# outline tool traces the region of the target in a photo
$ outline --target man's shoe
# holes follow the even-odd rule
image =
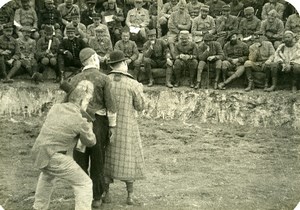
[[[292,87],[292,92],[295,93],[297,92],[297,88],[294,84]]]
[[[190,84],[190,88],[194,88],[194,85],[192,81]]]
[[[92,207],[95,208],[100,208],[102,203],[102,201],[100,200],[93,200],[92,203]]]
[[[150,80],[147,86],[150,87],[152,87],[154,83],[154,81],[152,80]]]
[[[197,82],[194,88],[195,89],[199,89],[200,87],[200,82]]]
[[[7,78],[1,81],[4,83],[13,83],[15,81],[13,79]]]
[[[218,83],[216,81],[214,84],[214,88],[215,90],[218,89]]]
[[[174,85],[174,87],[179,87],[179,82],[176,82]]]
[[[133,205],[134,203],[134,202],[131,196],[128,196],[127,198],[127,202],[126,200],[127,205]]]
[[[166,87],[173,88],[173,85],[169,82],[167,82],[166,85]]]

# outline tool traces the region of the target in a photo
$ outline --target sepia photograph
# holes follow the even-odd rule
[[[236,210],[300,210],[300,1],[294,0],[1,0],[0,8],[0,210]]]

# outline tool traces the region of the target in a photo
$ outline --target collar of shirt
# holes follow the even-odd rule
[[[91,64],[91,65],[84,66],[82,70],[83,71],[87,70],[88,69],[93,69],[91,68],[96,69],[98,68],[96,66]]]

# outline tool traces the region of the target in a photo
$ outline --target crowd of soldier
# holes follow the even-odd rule
[[[252,4],[250,0],[240,1],[234,0],[230,1],[212,0],[201,2],[197,0],[170,0],[164,4],[160,1],[133,0],[129,6],[116,0],[109,0],[101,2],[94,0],[78,1],[76,5],[72,0],[65,0],[64,3],[52,0],[46,0],[42,3],[36,4],[35,8],[42,7],[38,10],[31,6],[30,0],[21,0],[20,8],[16,8],[14,0],[1,7],[0,20],[2,32],[0,39],[0,68],[4,83],[13,82],[13,77],[21,71],[26,70],[35,82],[42,81],[42,74],[48,67],[53,68],[56,74],[56,82],[61,82],[66,76],[65,72],[72,72],[71,76],[79,72],[82,66],[79,59],[79,54],[82,49],[88,46],[92,47],[99,55],[101,67],[105,73],[108,69],[109,54],[114,49],[123,51],[126,57],[129,68],[133,70],[133,75],[138,81],[140,73],[145,73],[149,81],[147,86],[153,86],[155,82],[153,72],[153,68],[165,68],[166,86],[170,88],[180,86],[187,70],[190,88],[200,89],[203,71],[214,71],[215,77],[213,87],[217,89],[225,89],[228,84],[245,73],[248,81],[247,91],[254,89],[253,70],[266,73],[265,86],[265,91],[274,91],[277,86],[278,71],[292,75],[292,91],[297,90],[297,78],[300,72],[300,57],[298,41],[300,37],[300,16],[294,9],[289,15],[288,10],[290,5],[286,3],[281,3],[277,0],[270,0],[262,5]],[[234,74],[228,74],[229,70]]]

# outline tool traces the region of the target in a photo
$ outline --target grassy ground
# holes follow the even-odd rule
[[[113,203],[103,205],[101,209],[107,210],[124,209],[203,209],[207,210],[214,209],[221,209],[228,210],[241,209],[245,210],[249,209],[294,209],[300,199],[299,180],[300,135],[298,131],[284,128],[253,128],[244,126],[200,124],[194,121],[187,122],[140,119],[140,129],[143,141],[147,179],[135,183],[135,196],[138,202],[132,208],[126,205],[126,197],[125,184],[117,181],[111,187]],[[31,209],[34,198],[34,193],[39,171],[33,168],[30,156],[30,150],[39,131],[43,118],[17,118],[0,118],[0,125],[1,131],[0,136],[0,170],[0,204],[7,210],[21,210]],[[71,188],[63,182],[59,181],[53,195],[50,209],[69,210],[74,209],[74,199]]]

